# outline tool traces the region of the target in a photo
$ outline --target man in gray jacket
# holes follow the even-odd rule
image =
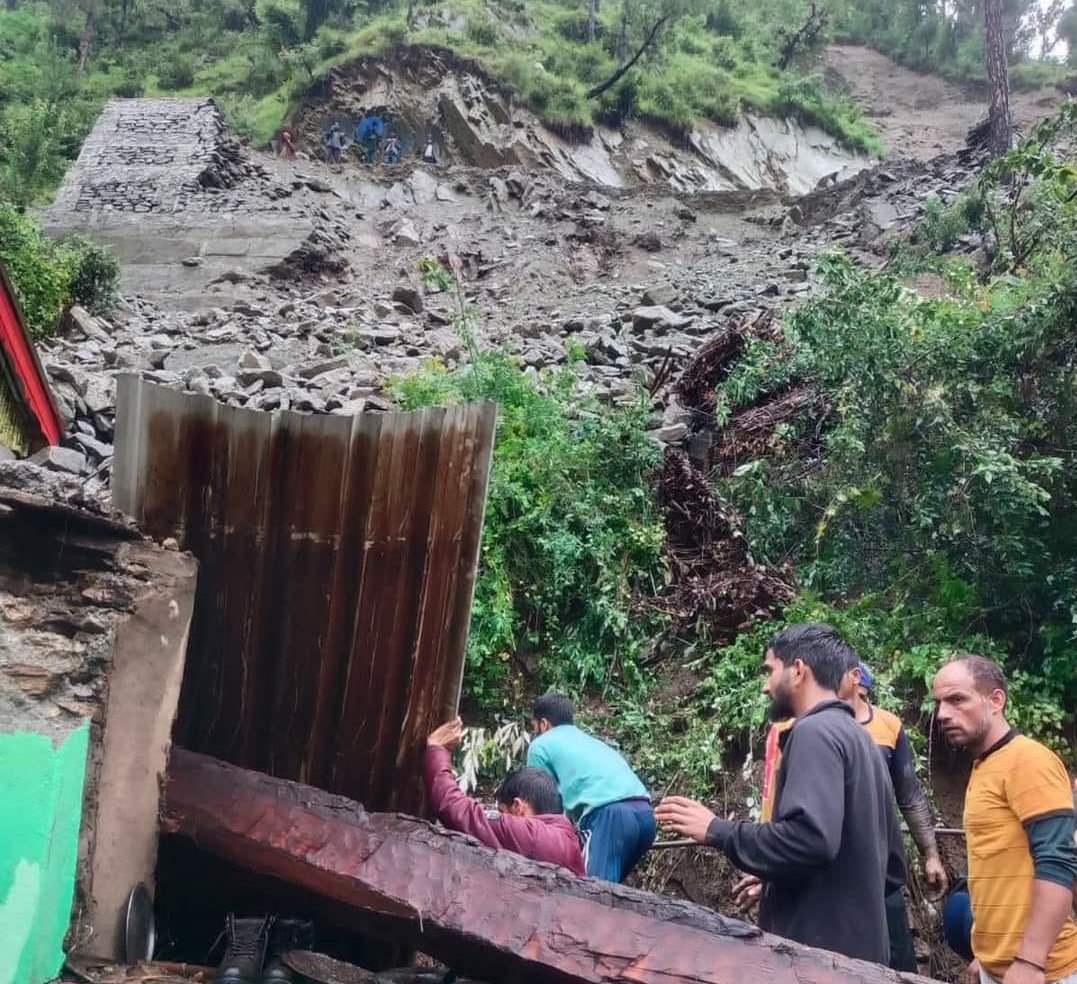
[[[882,964],[889,962],[889,943],[884,899],[888,889],[904,881],[904,856],[890,781],[882,757],[837,691],[845,674],[859,663],[856,653],[829,624],[805,623],[789,627],[772,638],[764,655],[764,692],[770,697],[778,717],[796,717],[796,723],[785,735],[772,821],[765,824],[720,819],[700,803],[681,797],[667,797],[655,812],[660,824],[726,853],[738,868],[765,882],[759,915],[762,928],[805,944]]]

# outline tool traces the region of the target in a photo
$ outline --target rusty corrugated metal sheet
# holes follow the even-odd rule
[[[421,803],[418,764],[422,740],[431,727],[454,712],[459,696],[495,424],[493,403],[349,417],[267,413],[228,407],[206,396],[180,393],[125,374],[119,380],[113,501],[157,537],[173,536],[200,561],[199,584],[175,738],[187,747],[244,766],[345,794],[375,809],[417,810]]]

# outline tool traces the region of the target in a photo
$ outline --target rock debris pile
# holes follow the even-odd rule
[[[874,252],[920,217],[929,193],[947,203],[975,176],[976,160],[952,154],[927,164],[897,160],[782,204],[769,192],[676,195],[651,187],[633,191],[564,181],[547,169],[406,165],[375,170],[258,158],[230,138],[210,100],[133,100],[111,103],[54,206],[63,210],[90,199],[97,208],[229,211],[228,223],[194,310],[172,309],[167,295],[127,297],[107,322],[75,310],[68,331],[45,347],[45,364],[70,430],[65,446],[42,453],[42,465],[108,487],[114,434],[115,374],[134,370],[154,381],[253,409],[345,414],[391,408],[390,382],[432,357],[451,367],[465,356],[454,322],[463,308],[473,318],[480,343],[501,347],[533,372],[564,364],[570,349],[583,354],[580,383],[608,403],[633,399],[639,383],[683,375],[676,387],[657,386],[651,434],[662,445],[685,446],[703,467],[728,471],[763,448],[778,422],[807,414],[822,421],[828,408],[809,386],[796,384],[741,412],[721,434],[708,425],[714,387],[752,333],[778,335],[780,312],[812,294],[816,252],[836,245]],[[249,249],[234,225],[248,207],[255,212],[277,208],[303,214],[307,231],[276,262],[221,268],[232,250],[238,258]],[[459,284],[459,294],[420,284],[416,262],[436,258]],[[197,254],[151,268],[166,283],[177,269],[198,277],[204,258]],[[150,188],[125,197],[124,185]]]

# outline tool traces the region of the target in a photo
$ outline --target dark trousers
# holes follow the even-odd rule
[[[588,876],[619,883],[629,874],[655,840],[657,829],[653,809],[649,801],[642,799],[631,799],[611,803],[593,810],[580,821],[580,828],[589,834],[586,857],[586,867]]]
[[[914,973],[918,970],[903,892],[900,888],[885,897],[885,904],[890,947],[890,969]]]

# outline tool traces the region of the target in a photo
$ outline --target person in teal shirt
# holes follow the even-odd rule
[[[623,881],[654,842],[657,829],[648,791],[621,755],[607,744],[574,726],[574,706],[566,696],[551,693],[536,699],[532,710],[533,726],[536,736],[529,746],[526,765],[544,769],[557,781],[567,815],[579,827],[586,840],[584,854],[587,875],[615,882]]]

